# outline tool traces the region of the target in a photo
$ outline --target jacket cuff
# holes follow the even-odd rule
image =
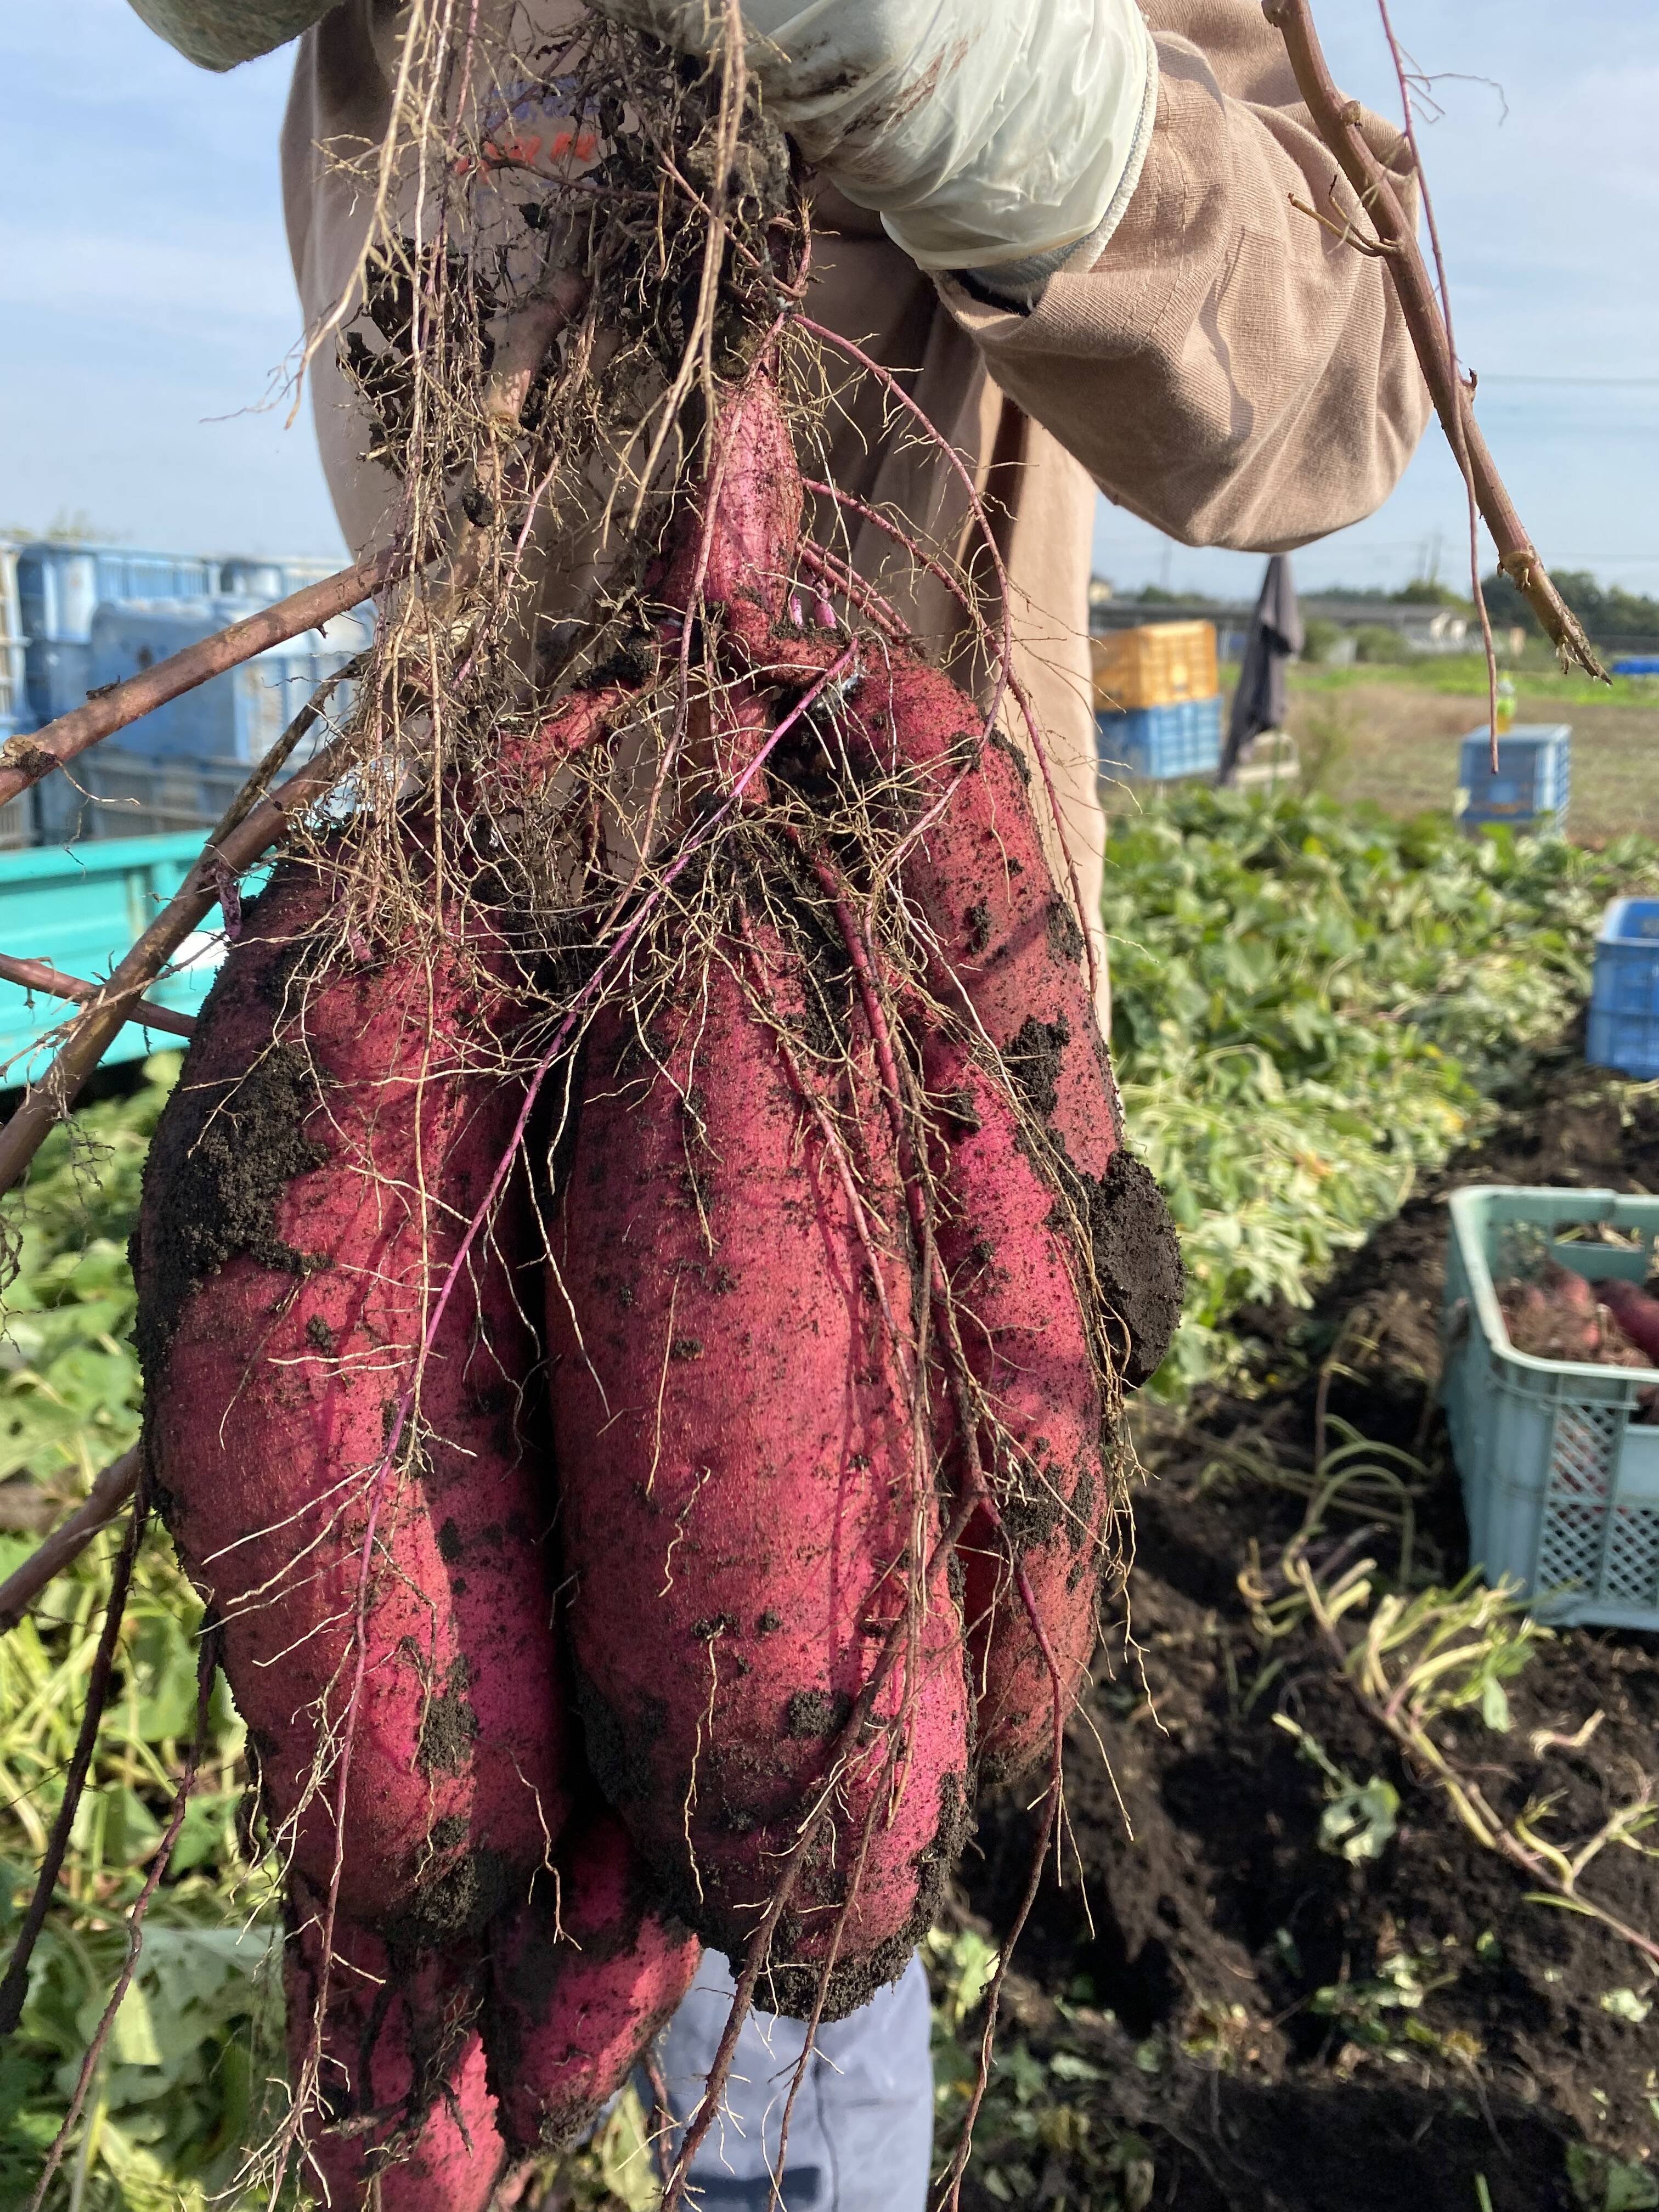
[[[268,53],[301,34],[330,12],[335,0],[130,0],[136,13],[154,31],[191,62],[222,73],[244,61]]]

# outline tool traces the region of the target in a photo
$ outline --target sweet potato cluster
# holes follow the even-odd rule
[[[1115,1425],[1122,1391],[1157,1365],[1180,1308],[1180,1264],[1155,1186],[1127,1152],[1073,911],[1045,851],[1025,754],[902,637],[801,597],[799,477],[769,380],[757,372],[726,410],[719,466],[653,585],[653,651],[574,692],[501,769],[520,793],[617,742],[665,665],[720,672],[689,736],[703,796],[669,823],[687,858],[671,911],[659,857],[563,964],[527,960],[516,874],[459,868],[476,789],[428,794],[400,820],[401,920],[367,932],[356,916],[350,838],[283,860],[228,955],[153,1149],[136,1247],[149,1480],[185,1563],[223,1626],[223,1661],[253,1749],[265,1820],[288,1863],[289,2045],[311,2160],[334,2203],[482,2209],[505,2160],[571,2139],[629,2075],[712,1943],[738,1958],[764,1942],[763,2003],[809,2018],[842,2014],[903,1967],[967,1829],[977,1780],[1052,1759],[1088,1662],[1121,1490]],[[859,793],[872,841],[812,812],[818,787]]]

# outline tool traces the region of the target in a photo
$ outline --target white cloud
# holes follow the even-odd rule
[[[228,318],[254,326],[260,343],[284,344],[299,329],[300,313],[286,252],[278,237],[246,238],[218,222],[204,236],[131,234],[112,240],[106,231],[67,223],[9,240],[0,270],[0,299],[10,311],[42,317],[97,302],[100,316],[112,322],[181,334],[180,317],[199,318],[199,335],[210,339]],[[40,343],[51,343],[51,326],[44,320],[37,326]],[[30,343],[31,334],[8,319],[15,336]]]
[[[300,319],[282,226],[276,144],[292,57],[280,55],[219,77],[194,70],[147,30],[123,0],[15,0],[0,14],[0,72],[7,88],[7,129],[0,144],[0,305],[9,340],[0,374],[0,521],[38,524],[76,510],[136,541],[189,548],[337,551],[341,545],[306,415],[286,432],[287,403],[271,404],[271,381],[299,337]]]
[[[280,54],[219,77],[193,70],[146,30],[123,0],[12,0],[0,7],[0,73],[7,103],[0,149],[0,520],[41,519],[69,507],[158,544],[332,550],[338,539],[305,419],[285,434],[283,410],[253,414],[298,330],[280,215],[276,143],[291,58]],[[1651,284],[1659,192],[1651,118],[1659,109],[1659,9],[1645,0],[1392,0],[1401,37],[1425,69],[1501,81],[1510,115],[1486,84],[1444,75],[1435,88],[1447,112],[1423,133],[1450,264],[1462,351],[1487,375],[1481,416],[1530,528],[1557,565],[1588,565],[1658,588],[1659,395],[1504,385],[1504,374],[1659,374],[1659,304]],[[1392,583],[1440,533],[1443,574],[1455,571],[1462,511],[1456,475],[1434,432],[1391,501],[1369,521],[1298,559],[1304,574]],[[1392,112],[1395,97],[1372,0],[1315,0],[1335,74],[1346,89]],[[1166,554],[1158,534],[1110,510],[1102,520],[1102,566],[1126,584],[1157,577]],[[1169,553],[1174,580],[1248,590],[1261,566],[1254,556]]]

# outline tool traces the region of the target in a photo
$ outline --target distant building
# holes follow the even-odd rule
[[[1427,654],[1463,653],[1479,646],[1479,625],[1459,610],[1416,602],[1304,592],[1299,601],[1304,621],[1330,622],[1346,633],[1377,627],[1395,631],[1407,647]],[[1097,634],[1155,623],[1206,620],[1216,625],[1220,658],[1237,660],[1253,611],[1253,604],[1197,599],[1145,600],[1116,595],[1109,582],[1097,579],[1091,582],[1090,595],[1091,629]],[[1522,629],[1505,628],[1494,634],[1499,654],[1518,657],[1526,639]],[[1334,659],[1352,658],[1352,647],[1346,655],[1340,649]]]

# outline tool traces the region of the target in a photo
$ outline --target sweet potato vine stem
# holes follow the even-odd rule
[[[1462,1824],[1481,1845],[1506,1859],[1545,1893],[1539,1901],[1559,1905],[1595,1919],[1637,1950],[1651,1970],[1659,1970],[1659,1941],[1584,1894],[1577,1886],[1577,1869],[1559,1852],[1540,1845],[1528,1822],[1536,1806],[1509,1823],[1491,1806],[1474,1778],[1461,1769],[1420,1721],[1414,1722],[1406,1709],[1413,1685],[1411,1668],[1393,1686],[1378,1662],[1356,1669],[1355,1661],[1370,1656],[1363,1640],[1357,1651],[1342,1635],[1340,1620],[1364,1595],[1376,1561],[1366,1558],[1322,1588],[1297,1540],[1285,1554],[1283,1571],[1305,1602],[1314,1623],[1337,1663],[1338,1674],[1360,1706],[1391,1736],[1403,1757],[1407,1771],[1439,1787]],[[1613,1841],[1626,1826],[1615,1814],[1596,1841]],[[1650,1817],[1651,1807],[1645,1790],[1634,1811],[1638,1818]]]
[[[412,563],[407,555],[394,547],[304,589],[166,659],[31,734],[15,736],[0,747],[0,804],[3,804],[86,750],[171,701],[279,644],[342,614],[407,573]]]
[[[97,999],[101,987],[62,971],[50,962],[0,955],[0,977],[33,993],[40,993],[74,1003],[87,1004]],[[137,1025],[187,1039],[194,1034],[195,1018],[176,1012],[142,997],[128,1007],[125,1019]]]
[[[0,1586],[0,1636],[14,1630],[40,1592],[81,1553],[94,1534],[113,1519],[135,1491],[140,1472],[140,1452],[135,1446],[101,1471],[88,1495]]]
[[[147,1521],[147,1505],[142,1498],[136,1505],[112,1572],[103,1626],[88,1676],[82,1724],[65,1778],[63,1795],[33,1892],[0,1988],[0,2041],[17,2028],[28,1991],[29,1962],[48,1913],[86,1783],[104,1711],[107,1702],[133,1570]]]
[[[1474,417],[1472,391],[1459,374],[1443,307],[1390,174],[1363,135],[1359,104],[1343,96],[1331,76],[1306,0],[1263,0],[1263,16],[1283,37],[1299,90],[1320,136],[1337,160],[1371,223],[1442,427],[1497,548],[1500,568],[1525,596],[1555,647],[1563,669],[1575,665],[1594,678],[1608,678],[1578,620],[1561,597],[1528,538]]]
[[[1394,65],[1401,97],[1405,141],[1418,176],[1425,221],[1432,252],[1447,353],[1455,371],[1457,355],[1449,280],[1432,198],[1417,138],[1410,72],[1397,38],[1387,0],[1377,0],[1379,13]],[[1492,768],[1498,770],[1498,668],[1491,622],[1480,578],[1478,505],[1460,408],[1454,451],[1465,486],[1472,597],[1480,621],[1486,669]]]

